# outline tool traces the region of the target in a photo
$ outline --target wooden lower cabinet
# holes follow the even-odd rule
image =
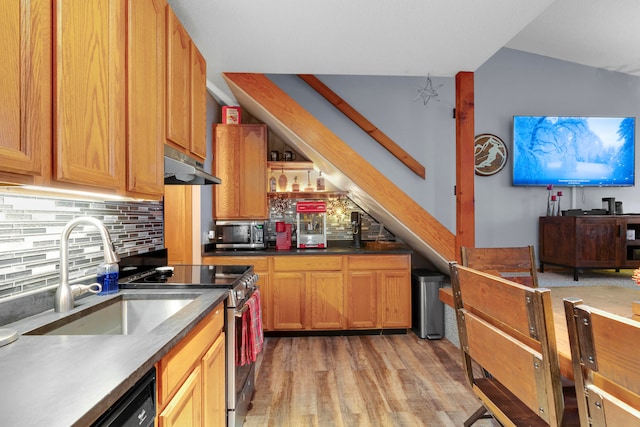
[[[205,256],[201,258],[204,265],[254,265],[254,271],[258,274],[262,306],[263,324],[264,331],[344,330],[373,329],[402,329],[411,327],[411,265],[410,254],[396,255],[325,255]]]
[[[226,404],[225,383],[224,379],[226,374],[225,365],[225,334],[223,333],[217,339],[203,358],[201,365],[202,369],[203,393],[203,426],[222,427],[226,425]]]
[[[378,327],[378,302],[376,273],[372,271],[349,271],[347,278],[346,291],[347,289],[347,306],[346,310],[347,322],[347,327],[355,329],[372,329]]]
[[[202,321],[156,365],[157,377],[158,427],[187,426],[224,426],[226,422],[225,371],[225,335],[223,331],[224,325],[224,303],[218,306]]]
[[[396,271],[377,271],[378,299],[378,304],[381,328],[411,328],[411,295],[410,272],[406,271],[398,270]]]
[[[198,365],[191,373],[179,389],[174,397],[158,416],[158,427],[164,427],[189,426],[202,426],[202,378],[201,369]]]
[[[410,255],[357,255],[347,257],[347,274],[346,293],[347,297],[346,318],[347,329],[391,328],[411,328],[411,298]]]
[[[344,313],[344,287],[343,256],[308,256],[272,256],[272,280],[270,285],[273,322],[273,330],[321,330],[344,329],[343,311]]]

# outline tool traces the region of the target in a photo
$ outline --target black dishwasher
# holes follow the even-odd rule
[[[153,426],[156,413],[156,404],[155,400],[156,392],[156,372],[154,367],[131,389],[122,397],[104,414],[91,426],[98,427],[149,427]]]

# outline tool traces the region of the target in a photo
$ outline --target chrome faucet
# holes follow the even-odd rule
[[[90,290],[91,286],[76,285],[70,286],[68,276],[69,250],[68,250],[70,234],[75,227],[81,224],[88,225],[93,225],[97,228],[101,235],[104,248],[104,263],[117,263],[120,259],[114,250],[112,242],[108,231],[100,221],[92,217],[79,217],[66,224],[61,233],[60,252],[60,283],[56,291],[54,303],[55,312],[65,312],[71,310],[74,306],[74,297],[86,292],[94,292]]]

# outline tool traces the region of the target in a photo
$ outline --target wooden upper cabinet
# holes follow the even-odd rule
[[[214,162],[213,166],[214,174],[220,178],[222,183],[213,187],[215,199],[214,215],[215,219],[268,219],[268,212],[266,178],[267,162],[266,158],[267,144],[267,125],[236,125],[216,124],[214,128]]]
[[[57,181],[125,191],[125,0],[94,0],[87,2],[72,2],[54,1],[55,9],[54,73],[55,79],[54,120],[54,177]]]
[[[193,42],[191,44],[191,137],[190,152],[194,155],[203,160],[206,158],[206,62],[204,58]]]
[[[164,185],[164,168],[163,153],[165,141],[165,90],[166,6],[166,0],[152,0],[146,1],[128,0],[127,45],[127,193],[158,196],[163,195]]]
[[[0,63],[0,150],[0,181],[31,183],[41,183],[49,178],[51,153],[52,63],[51,55],[52,25],[52,3],[46,0],[25,0],[21,1],[3,1],[0,5],[0,36],[2,40],[3,59]],[[19,175],[7,178],[6,172]]]
[[[190,111],[190,105],[191,101],[190,90],[191,74],[190,76],[191,39],[172,9],[167,7],[167,45],[166,49],[167,55],[167,96],[166,135],[167,141],[184,150],[190,150],[190,132],[191,128]]]

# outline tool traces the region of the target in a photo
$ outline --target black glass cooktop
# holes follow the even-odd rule
[[[240,277],[252,268],[248,266],[216,265],[209,266],[204,265],[177,265],[173,266],[155,268],[149,271],[138,274],[132,275],[120,281],[120,287],[125,288],[140,288],[156,286],[160,284],[185,287],[195,286],[218,287],[231,287],[237,282]]]

